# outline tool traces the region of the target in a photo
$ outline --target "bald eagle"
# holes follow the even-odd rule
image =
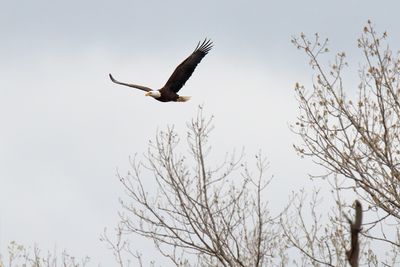
[[[186,102],[191,98],[187,96],[179,96],[177,93],[184,85],[190,77],[194,71],[196,67],[207,53],[210,51],[213,46],[211,40],[206,39],[201,43],[200,41],[192,54],[188,57],[179,65],[176,68],[166,83],[162,88],[158,90],[154,90],[150,88],[144,86],[133,84],[120,82],[115,79],[110,73],[109,76],[111,81],[118,84],[127,86],[146,91],[145,95],[150,96],[159,101],[164,102]]]

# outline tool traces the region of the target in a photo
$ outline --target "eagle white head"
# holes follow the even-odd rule
[[[152,90],[147,92],[146,91],[145,96],[150,96],[154,98],[158,98],[161,97],[161,93],[157,90]]]

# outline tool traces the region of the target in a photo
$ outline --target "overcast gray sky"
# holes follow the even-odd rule
[[[393,49],[398,49],[400,30],[398,15],[400,4],[396,1],[359,1],[351,0],[329,1],[239,1],[235,0],[211,1],[136,1],[120,0],[108,1],[0,0],[0,123],[0,252],[5,253],[7,244],[13,240],[32,247],[36,242],[43,250],[66,249],[78,258],[89,254],[93,265],[112,266],[113,256],[98,239],[105,226],[111,228],[117,223],[118,197],[122,196],[122,190],[115,176],[117,167],[123,172],[128,170],[128,155],[145,152],[148,140],[154,137],[156,130],[174,124],[181,134],[185,134],[185,123],[195,115],[199,103],[204,105],[206,114],[214,114],[216,128],[212,137],[216,154],[223,155],[226,150],[245,147],[250,160],[252,154],[261,149],[271,162],[270,174],[275,176],[274,193],[269,196],[270,203],[285,203],[282,197],[306,184],[312,163],[298,158],[291,147],[295,139],[287,125],[295,120],[297,109],[293,88],[296,80],[309,85],[312,77],[305,56],[290,44],[291,36],[304,32],[310,34],[317,32],[331,39],[332,51],[346,51],[349,56],[350,70],[355,77],[361,53],[357,51],[356,40],[368,18],[372,19],[379,31],[388,30]],[[178,64],[193,51],[197,43],[206,37],[212,38],[215,46],[200,64],[181,92],[193,98],[187,103],[160,103],[144,96],[143,92],[112,84],[107,76],[110,71],[119,79],[160,89]]]

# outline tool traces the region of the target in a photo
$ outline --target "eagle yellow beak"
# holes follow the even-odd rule
[[[146,91],[145,96],[151,96],[151,92],[147,92]]]

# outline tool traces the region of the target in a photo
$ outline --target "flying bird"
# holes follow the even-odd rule
[[[188,96],[180,96],[176,93],[183,87],[194,71],[196,67],[207,53],[210,51],[213,46],[212,40],[206,39],[202,42],[199,42],[197,46],[190,56],[185,59],[182,63],[178,65],[166,83],[162,88],[158,90],[154,90],[150,88],[144,86],[133,84],[121,82],[117,81],[110,73],[109,76],[111,81],[117,84],[123,85],[146,91],[145,95],[150,96],[159,101],[164,102],[186,102],[191,98]]]

